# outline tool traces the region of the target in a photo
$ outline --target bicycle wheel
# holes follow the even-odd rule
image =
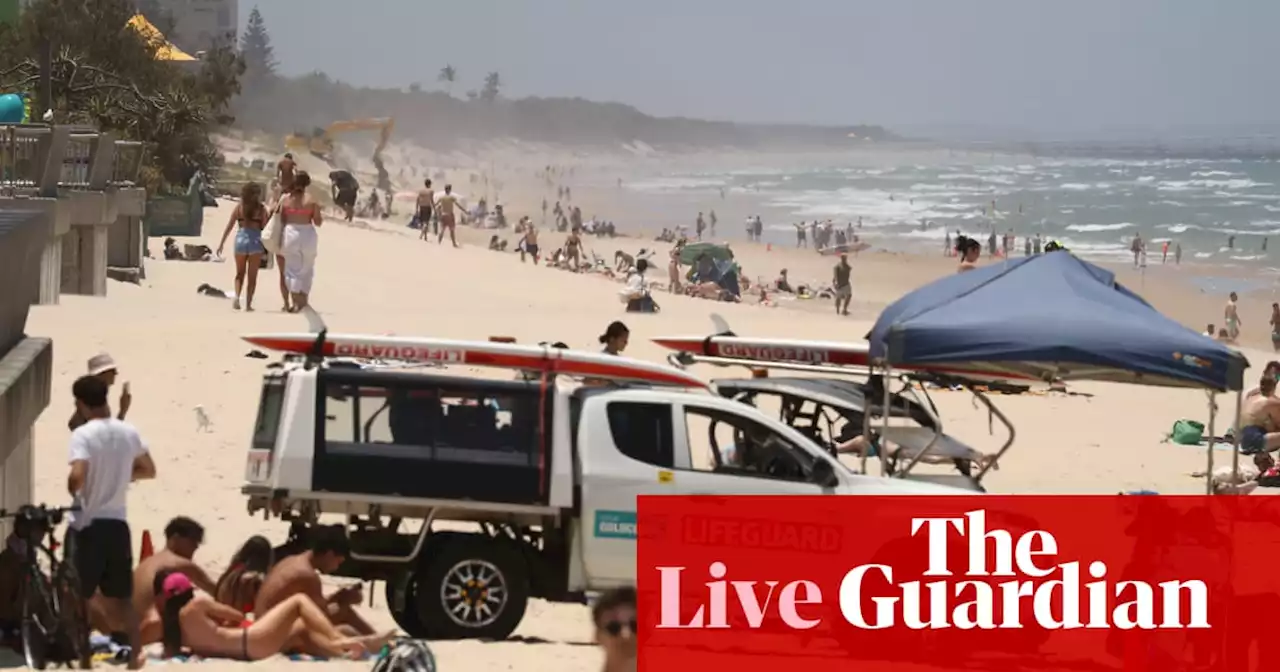
[[[50,655],[56,647],[55,639],[58,629],[58,620],[55,609],[53,593],[49,580],[39,571],[32,570],[27,573],[23,581],[21,634],[25,660],[29,668],[37,670],[46,669],[51,660]]]
[[[80,581],[74,565],[67,562],[57,564],[54,574],[54,587],[53,594],[56,601],[59,630],[57,639],[61,662],[84,669],[92,669],[92,653],[89,640],[90,630],[86,600],[80,595]]]

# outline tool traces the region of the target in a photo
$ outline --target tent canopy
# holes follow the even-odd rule
[[[1242,389],[1247,360],[1239,352],[1168,319],[1135,294],[1116,283],[1113,273],[1061,251],[1004,262],[941,279],[909,294],[886,308],[868,336],[871,357],[888,361],[891,365],[960,364],[987,371],[994,379],[1011,374],[1045,379],[1100,380],[1141,384],[1206,388],[1222,391]]]
[[[136,31],[147,40],[157,45],[156,60],[182,62],[193,62],[198,60],[167,41],[163,34],[141,14],[137,14],[128,22],[128,26]]]

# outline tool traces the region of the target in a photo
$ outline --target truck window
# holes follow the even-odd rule
[[[614,444],[625,455],[640,462],[667,469],[674,468],[672,416],[671,405],[630,402],[610,402],[607,406],[607,414]]]
[[[775,431],[750,419],[734,414],[714,409],[685,406],[685,420],[691,465],[694,470],[803,482],[808,482],[814,458]]]
[[[277,438],[284,400],[285,387],[283,379],[276,378],[265,381],[263,388],[252,438],[252,448],[257,449],[273,450]]]
[[[536,462],[538,451],[538,402],[535,394],[497,394],[475,389],[453,390],[428,387],[377,386],[330,383],[326,390],[324,438],[329,449],[412,459],[436,459],[527,464]]]

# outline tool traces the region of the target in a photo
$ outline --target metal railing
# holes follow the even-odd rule
[[[102,191],[114,187],[136,186],[145,154],[145,147],[141,142],[116,140],[112,134],[100,132],[90,127],[40,124],[0,124],[0,196],[30,195],[53,196],[64,190],[87,190]]]

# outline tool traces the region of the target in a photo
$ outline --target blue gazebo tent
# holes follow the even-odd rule
[[[1216,391],[1237,391],[1243,389],[1243,371],[1249,364],[1243,355],[1162,315],[1144,300],[1117,283],[1113,273],[1061,251],[1004,262],[947,277],[912,292],[886,308],[867,337],[871,358],[892,365],[960,364],[990,372],[993,379],[1012,374],[1047,380],[1096,380],[1163,386],[1195,387]]]

